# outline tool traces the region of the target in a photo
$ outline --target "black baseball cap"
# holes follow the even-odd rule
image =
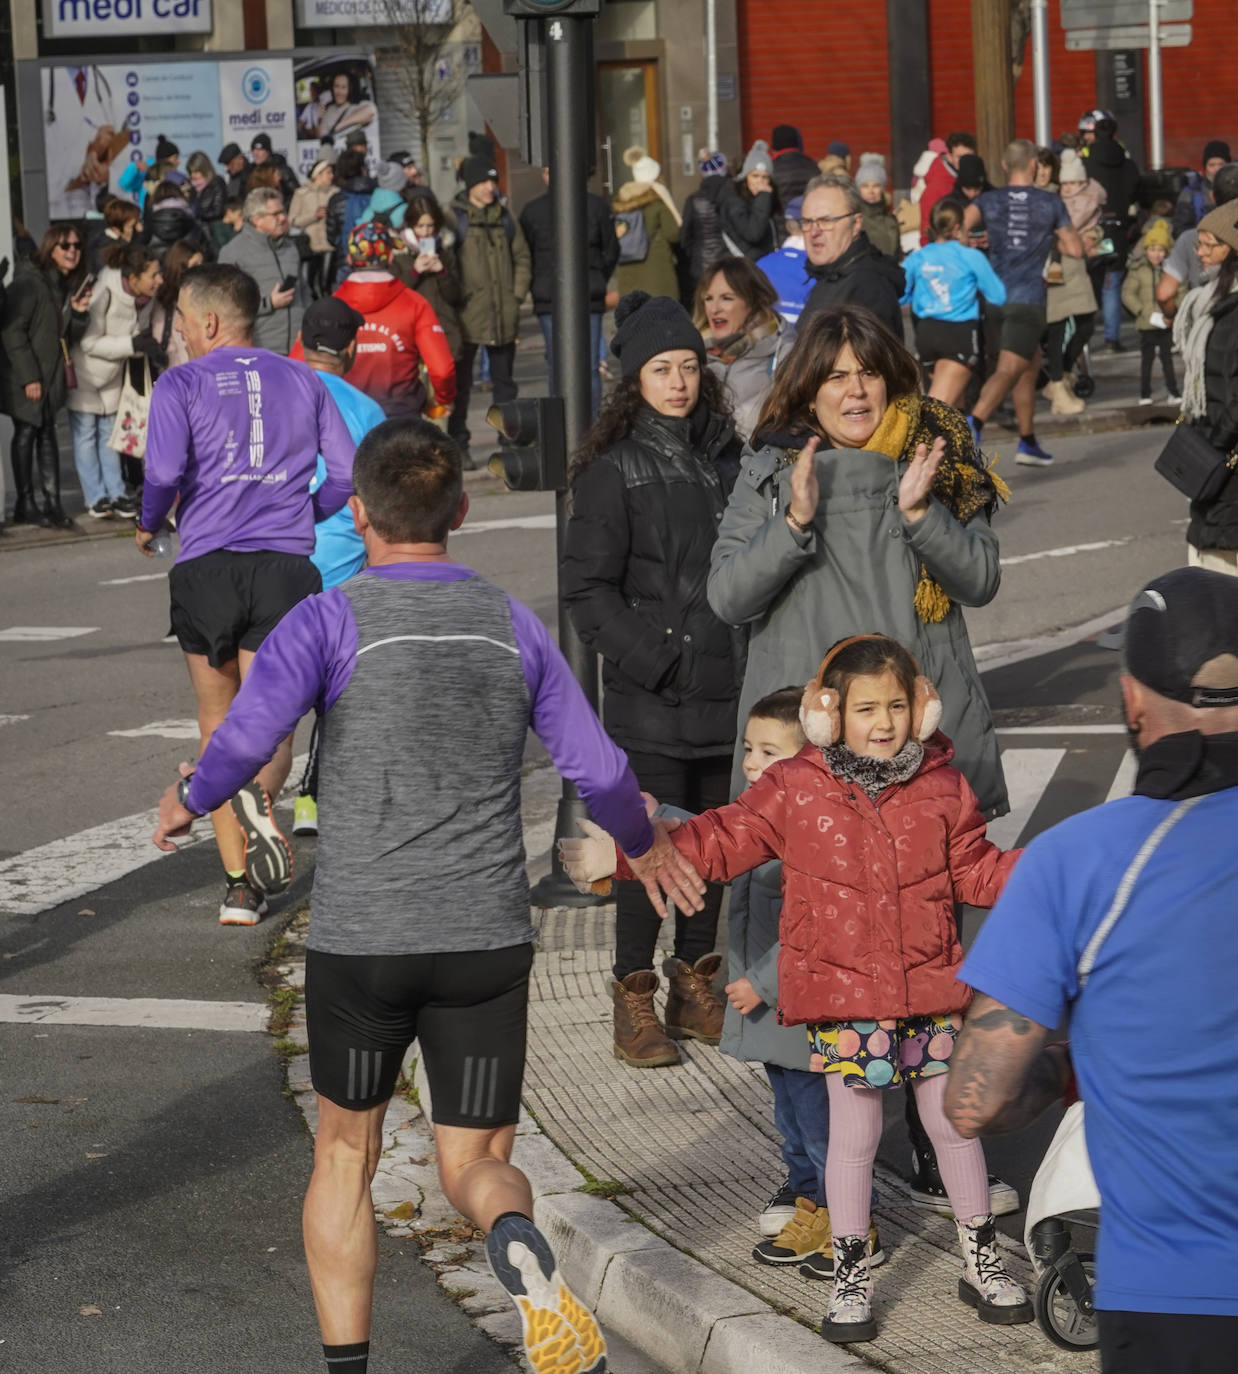
[[[219,155],[217,161],[222,164],[226,164],[238,156],[242,155],[242,150],[236,142],[231,142],[224,146]]]
[[[391,153],[387,159],[389,163],[398,165],[402,167],[413,166],[417,165],[416,159],[412,153],[404,150],[402,150]]]
[[[330,296],[315,300],[304,312],[301,328],[302,343],[304,348],[337,356],[355,339],[357,332],[364,322],[364,316],[338,297]]]
[[[1231,672],[1213,670],[1205,683],[1196,681],[1205,665],[1226,656],[1238,660],[1238,578],[1200,568],[1186,567],[1164,574],[1146,585],[1130,605],[1122,636],[1123,663],[1132,677],[1160,695],[1196,707],[1228,707],[1238,705],[1238,661],[1233,664]]]

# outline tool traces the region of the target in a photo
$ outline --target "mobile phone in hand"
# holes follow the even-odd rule
[[[91,289],[95,283],[97,277],[92,273],[88,273],[74,294],[79,297]]]
[[[436,252],[436,239],[432,237],[420,238],[418,241],[419,253],[425,255],[434,255]]]
[[[291,274],[284,277],[279,284],[279,290],[282,292],[287,292],[295,289],[298,279],[295,274]]]

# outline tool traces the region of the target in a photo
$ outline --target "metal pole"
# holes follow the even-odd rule
[[[1034,128],[1036,143],[1044,148],[1052,144],[1048,26],[1048,0],[1031,0],[1031,13],[1033,56]]]
[[[547,74],[550,186],[556,249],[552,302],[553,392],[563,398],[568,453],[578,446],[592,419],[592,369],[597,366],[590,344],[586,183],[593,133],[582,113],[589,109],[588,30],[592,17],[567,15],[542,21]],[[578,640],[560,594],[558,619],[559,645],[591,705],[598,706],[596,657]],[[536,885],[530,898],[535,906],[592,906],[602,899],[579,893],[563,871],[555,847],[552,871]],[[575,821],[588,813],[575,788],[565,781],[557,812],[556,837],[579,835]],[[562,490],[556,494],[556,537],[557,567],[562,565],[567,519],[567,496]]]
[[[1163,102],[1158,0],[1149,0],[1148,90],[1149,104],[1149,167],[1155,171],[1164,166],[1163,132]]]
[[[709,151],[714,152],[719,150],[717,46],[717,0],[705,0],[706,83],[707,93],[706,141]]]

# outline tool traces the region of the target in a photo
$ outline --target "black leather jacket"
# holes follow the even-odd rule
[[[611,737],[624,748],[686,759],[731,753],[735,737],[738,694],[743,670],[745,635],[723,623],[709,607],[706,592],[712,546],[737,472],[740,447],[731,421],[701,407],[689,418],[677,421],[643,408],[626,437],[580,472],[572,487],[573,511],[568,525],[562,573],[563,595],[579,636],[603,658],[603,720]]]

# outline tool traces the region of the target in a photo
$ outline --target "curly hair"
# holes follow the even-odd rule
[[[622,377],[605,401],[593,423],[584,436],[578,449],[572,456],[568,472],[569,492],[580,473],[599,457],[628,435],[641,408],[645,404],[641,391],[639,374]],[[701,374],[700,397],[697,403],[720,415],[730,416],[732,407],[724,385],[712,371],[705,367]]]

